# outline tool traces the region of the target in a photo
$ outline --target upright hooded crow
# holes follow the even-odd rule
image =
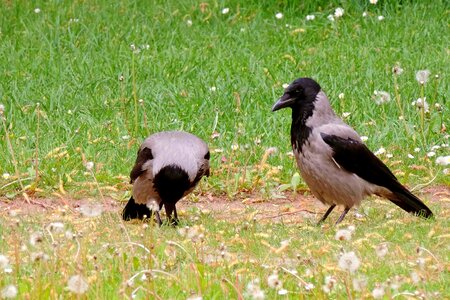
[[[175,226],[179,222],[175,205],[178,201],[192,191],[203,176],[209,176],[210,172],[209,164],[210,154],[207,144],[195,135],[179,131],[167,131],[153,134],[143,141],[138,152],[135,164],[130,174],[130,181],[133,185],[132,196],[123,210],[122,216],[124,220],[149,218],[154,213],[157,223],[162,224],[159,211],[164,205],[168,221]]]
[[[357,132],[339,118],[334,112],[325,94],[318,83],[309,78],[299,78],[291,83],[286,89],[282,97],[273,105],[272,112],[289,106],[292,110],[291,142],[298,166],[304,180],[312,192],[321,202],[331,206],[318,223],[324,222],[337,204],[345,207],[336,224],[342,221],[349,210],[367,196],[374,194],[386,198],[404,210],[408,212],[428,218],[432,217],[433,213],[425,204],[402,185],[384,163],[373,154],[361,140]]]

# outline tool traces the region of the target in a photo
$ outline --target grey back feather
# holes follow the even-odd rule
[[[180,131],[165,131],[153,134],[146,139],[144,141],[141,146],[141,150],[147,147],[151,149],[154,159],[148,162],[144,165],[144,169],[152,170],[153,177],[164,167],[168,165],[174,164],[180,167],[187,172],[191,182],[195,179],[200,168],[209,169],[209,160],[204,158],[209,150],[207,145],[203,140],[192,134]]]

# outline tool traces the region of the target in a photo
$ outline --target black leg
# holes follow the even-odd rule
[[[322,224],[327,218],[328,216],[333,210],[336,206],[336,204],[334,204],[329,207],[329,208],[320,220],[319,219],[318,225]]]
[[[177,213],[176,206],[174,205],[173,209],[174,213],[174,217],[172,221],[172,223],[175,227],[176,226],[179,224],[179,221]]]
[[[343,212],[339,218],[336,222],[335,225],[339,224],[344,218],[350,209],[349,207],[345,207],[344,211]]]
[[[160,216],[159,211],[155,211],[154,213],[156,220],[156,221],[159,227],[160,226],[162,225],[162,222]]]

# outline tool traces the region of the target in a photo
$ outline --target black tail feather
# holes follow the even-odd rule
[[[152,211],[144,204],[137,204],[134,200],[132,196],[126,205],[123,210],[122,215],[123,220],[128,221],[132,219],[139,219],[143,220],[145,218],[150,218],[152,215]]]
[[[390,195],[388,197],[389,200],[404,210],[408,212],[425,218],[429,218],[433,217],[433,213],[419,198],[412,194],[412,193],[402,186],[398,191],[394,192]]]

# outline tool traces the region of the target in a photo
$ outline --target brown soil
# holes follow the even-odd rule
[[[266,199],[257,195],[249,194],[233,199],[223,196],[208,195],[197,197],[191,197],[184,201],[180,201],[177,206],[180,216],[183,216],[186,212],[195,207],[201,211],[210,213],[219,219],[235,220],[240,219],[247,219],[251,218],[273,220],[282,220],[285,222],[302,222],[306,218],[316,218],[316,214],[323,214],[327,208],[312,196],[306,193],[305,194],[283,193],[280,198]],[[5,198],[0,198],[0,216],[7,214],[12,211],[22,214],[33,214],[65,210],[66,211],[76,213],[79,207],[86,203],[102,204],[104,210],[112,212],[120,212],[125,203],[107,197],[104,201],[95,199],[82,199],[36,198],[26,200],[22,198],[21,199],[9,200]],[[450,186],[436,186],[422,189],[420,192],[415,192],[418,196],[424,199],[429,203],[434,203],[439,202],[443,206],[443,210],[448,210],[450,206]]]

